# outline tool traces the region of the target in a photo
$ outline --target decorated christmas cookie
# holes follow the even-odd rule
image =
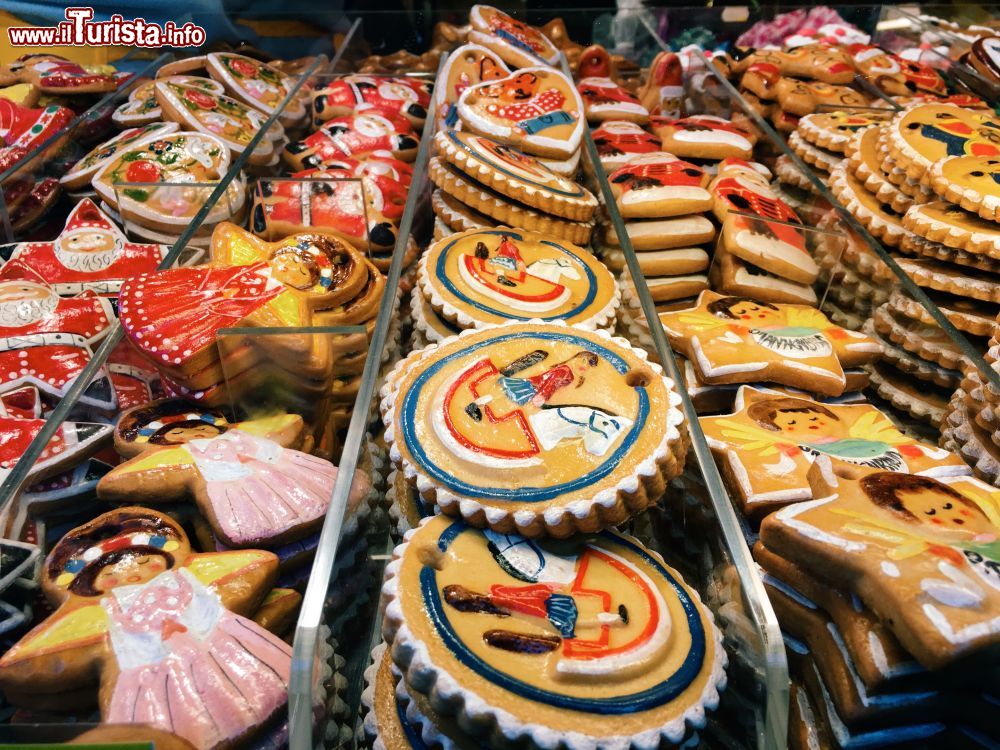
[[[198,87],[161,79],[155,83],[154,91],[156,99],[163,111],[164,119],[180,122],[186,128],[217,137],[235,154],[242,153],[255,135],[263,126],[268,117],[259,110],[245,105],[229,97],[208,92]],[[273,157],[276,142],[284,135],[280,124],[274,123],[268,133],[259,140],[248,160],[249,164],[267,164]]]
[[[959,205],[965,210],[979,214],[982,218],[992,221],[1000,220],[1000,183],[996,182],[1000,174],[1000,154],[992,156],[962,156],[948,157],[933,163],[929,169],[928,180],[933,191],[942,199]]]
[[[122,217],[151,228],[176,233],[189,224],[209,195],[211,188],[198,186],[185,187],[183,183],[202,185],[219,181],[229,169],[230,151],[221,140],[213,136],[189,132],[178,132],[158,137],[150,137],[119,150],[94,175],[92,184],[99,197],[118,212]],[[207,223],[216,223],[239,212],[245,201],[244,183],[238,176],[227,191],[225,199],[219,201],[206,218]]]
[[[672,119],[665,117],[651,117],[651,128],[661,140],[663,150],[682,158],[698,158],[718,160],[729,157],[748,159],[752,158],[752,150],[756,139],[751,133],[722,118],[708,115],[701,115],[678,119]]]
[[[608,181],[615,196],[616,204],[623,218],[660,218],[707,211],[712,208],[712,196],[707,189],[708,177],[701,168],[666,153],[661,152],[637,156],[608,175]]]
[[[118,106],[112,115],[113,122],[122,127],[136,127],[162,121],[163,113],[155,95],[155,81],[147,81],[134,88],[125,102]],[[225,90],[222,84],[208,78],[185,75],[178,75],[157,79],[168,80],[175,83],[200,89],[211,94],[223,94]]]
[[[113,319],[113,312],[108,301],[89,293],[73,298],[60,298],[55,290],[46,285],[32,281],[0,281],[0,392],[7,392],[29,384],[37,387],[42,393],[54,398],[61,398],[90,360],[93,348],[104,338]],[[102,370],[88,386],[80,398],[81,404],[105,410],[114,408],[114,395],[107,374]]]
[[[295,80],[275,67],[247,56],[226,52],[209,53],[205,59],[206,68],[212,78],[222,83],[233,98],[268,115],[275,112],[294,87]],[[300,96],[289,101],[282,111],[279,120],[285,127],[292,127],[299,123],[306,114],[305,106]]]
[[[20,57],[15,61],[0,68],[0,84],[7,85],[15,81],[19,81],[31,84],[43,93],[53,95],[63,95],[101,93],[114,91],[118,85],[113,75],[88,71],[80,65],[60,56],[51,54],[28,54]]]
[[[281,415],[231,424],[213,414],[179,401],[165,400],[142,406],[124,414],[116,433],[116,442],[127,442],[130,447],[145,447],[139,454],[116,467],[99,482],[97,490],[100,499],[118,503],[139,497],[157,503],[191,497],[208,521],[215,536],[230,548],[273,547],[301,539],[319,529],[330,501],[338,469],[329,462],[294,448],[302,445],[307,426],[298,415]],[[359,472],[360,481],[351,490],[366,495],[367,479]]]
[[[801,118],[798,131],[804,139],[815,146],[839,153],[846,153],[848,144],[857,132],[880,126],[890,118],[889,113],[872,110],[848,110],[844,111],[808,114]]]
[[[811,284],[817,277],[819,269],[807,248],[805,233],[797,225],[802,223],[796,213],[775,194],[767,179],[747,163],[740,160],[724,160],[719,166],[718,174],[709,187],[714,200],[713,209],[716,217],[723,222],[723,242],[730,253],[765,270],[798,283]]]
[[[751,66],[762,63],[775,66],[781,75],[817,81],[830,84],[846,85],[854,81],[855,67],[848,51],[840,47],[822,44],[813,44],[798,47],[792,50],[786,51],[771,49],[760,49],[741,56],[734,64],[733,71],[742,73]]]
[[[200,749],[221,750],[254,733],[285,709],[291,661],[291,647],[248,619],[274,583],[278,559],[269,552],[254,550],[194,554],[181,527],[166,515],[140,507],[126,507],[106,513],[68,533],[50,552],[43,566],[42,589],[57,610],[0,657],[0,683],[9,702],[38,710],[39,706],[64,707],[66,691],[98,694],[102,722],[113,724],[143,723],[176,734]]]
[[[562,241],[555,241],[543,235],[502,227],[494,229],[480,229],[453,235],[434,244],[421,258],[418,282],[423,294],[442,317],[464,328],[477,327],[512,320],[564,320],[573,325],[587,328],[606,327],[613,319],[619,296],[614,277],[588,251]]]
[[[150,124],[124,130],[108,140],[95,147],[60,178],[60,183],[69,190],[78,190],[89,185],[94,174],[109,160],[122,150],[133,146],[149,137],[157,137],[171,134],[180,129],[176,123],[155,122]]]
[[[919,181],[934,162],[945,157],[964,156],[1000,157],[1000,121],[983,112],[964,109],[952,105],[922,104],[898,113],[886,130],[889,153],[910,179]]]
[[[944,244],[950,247],[963,249],[968,252],[986,255],[994,259],[1000,259],[1000,225],[963,210],[957,206],[943,201],[936,201],[929,203],[913,205],[902,218],[903,227],[926,239]]]
[[[469,19],[472,27],[469,33],[468,40],[473,43],[484,46],[496,54],[513,68],[520,68],[542,64],[553,66],[558,64],[559,50],[541,31],[520,21],[493,7],[485,5],[475,5],[471,8]]]
[[[387,609],[382,632],[413,696],[423,696],[434,710],[467,727],[501,725],[506,743],[545,747],[553,735],[579,747],[657,747],[681,742],[691,729],[704,726],[706,710],[714,709],[725,680],[725,657],[720,634],[698,596],[657,555],[632,538],[609,531],[561,542],[533,541],[517,535],[478,530],[442,516],[425,520],[396,550],[382,590]],[[482,726],[469,719],[482,716]]]
[[[586,221],[591,219],[597,206],[597,199],[587,190],[577,183],[550,171],[536,159],[488,137],[454,130],[442,130],[435,136],[435,146],[441,158],[471,178],[510,198],[541,211],[575,221]]]
[[[55,204],[63,193],[56,178],[46,177],[37,180],[32,176],[22,172],[15,175],[3,188],[3,195],[13,233],[18,235],[29,230],[37,224]]]
[[[438,76],[433,95],[434,109],[440,127],[456,127],[458,123],[457,102],[466,88],[484,82],[501,79],[509,75],[511,71],[499,56],[487,48],[477,44],[465,44],[452,52]]]
[[[388,152],[395,158],[411,163],[416,157],[419,141],[408,120],[401,117],[386,116],[373,111],[332,119],[301,141],[293,142],[286,146],[282,156],[285,163],[295,171],[323,167],[326,162],[344,158],[359,159],[374,152]]]
[[[0,172],[4,172],[22,161],[33,151],[65,128],[74,118],[73,110],[55,105],[35,109],[19,105],[9,100],[0,98]],[[55,153],[62,145],[63,139],[59,138],[49,147],[46,153]]]
[[[1000,81],[1000,40],[994,35],[977,39],[973,42],[967,58],[970,64],[989,81]]]
[[[639,97],[644,107],[653,115],[658,115],[668,118],[683,118],[684,100],[684,73],[681,59],[676,53],[663,51],[656,56],[650,66],[649,74],[646,82],[639,92]]]
[[[899,432],[885,415],[871,405],[839,405],[819,403],[804,396],[799,397],[743,386],[738,391],[733,413],[721,416],[701,417],[700,423],[727,479],[728,486],[735,491],[745,513],[758,517],[784,504],[811,499],[812,495],[807,474],[817,456],[830,456],[847,462],[884,470],[940,477],[968,474],[968,468],[958,456],[932,445],[920,442]]]
[[[947,94],[947,84],[938,72],[928,65],[915,61],[905,59],[875,46],[856,44],[848,48],[858,69],[858,72],[883,92],[891,96],[906,96],[916,93],[928,93],[942,96]]]
[[[674,348],[685,355],[694,364],[700,380],[708,384],[772,382],[824,395],[839,396],[846,390],[844,370],[877,360],[880,346],[868,336],[833,325],[819,310],[807,306],[762,303],[751,299],[725,296],[708,291],[700,295],[695,308],[660,314],[660,320]]]
[[[592,131],[592,137],[598,152],[602,167],[608,172],[627,163],[637,155],[659,153],[662,145],[659,137],[650,133],[635,123],[624,121],[608,121]]]
[[[605,333],[543,323],[514,323],[477,331],[469,331],[426,350],[392,374],[384,391],[384,414],[392,455],[425,500],[478,526],[535,536],[545,533],[560,537],[617,523],[657,500],[665,479],[677,474],[683,421],[673,383],[637,349]]]
[[[906,649],[927,669],[938,669],[960,657],[997,645],[1000,616],[1000,583],[997,572],[1000,555],[997,548],[1000,495],[995,487],[969,477],[929,477],[885,472],[820,458],[810,473],[813,495],[819,499],[786,507],[763,521],[760,537],[764,543],[815,576],[856,594],[892,631]]]
[[[86,290],[105,295],[116,295],[124,279],[155,270],[168,251],[166,246],[129,243],[119,228],[89,199],[83,199],[69,214],[64,229],[55,240],[48,242],[25,242],[0,250],[0,254],[6,259],[0,267],[0,281],[18,279],[30,281],[45,281],[60,295],[74,295]]]
[[[397,77],[353,75],[333,80],[312,92],[312,109],[311,114],[314,127],[319,127],[325,122],[334,118],[348,116],[357,112],[371,112],[388,116],[405,118],[416,128],[422,127],[431,102],[431,84],[421,79],[403,76]]]
[[[620,120],[644,123],[648,121],[649,112],[636,96],[609,78],[605,77],[586,77],[578,82],[577,89],[583,101],[587,120],[591,122],[601,122],[609,120]]]
[[[543,67],[530,67],[516,71],[505,78],[468,87],[461,96],[456,108],[463,127],[497,139],[531,154],[558,159],[568,158],[579,148],[584,128],[584,110],[583,103],[573,83],[559,71]]]
[[[780,78],[773,88],[774,97],[782,111],[787,115],[801,116],[813,113],[820,107],[867,107],[870,103],[869,97],[849,87],[817,82],[803,81],[791,78]],[[749,73],[743,78],[745,86]]]
[[[878,197],[867,190],[864,183],[860,182],[848,169],[849,165],[845,162],[832,169],[829,184],[832,192],[837,198],[858,220],[871,234],[889,246],[898,247],[905,234],[903,217],[888,204],[882,203]]]

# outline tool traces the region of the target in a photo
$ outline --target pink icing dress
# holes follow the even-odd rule
[[[111,645],[119,670],[103,721],[110,723],[144,723],[177,734],[201,750],[210,750],[242,736],[272,717],[286,703],[291,657],[289,646],[254,622],[225,610],[217,594],[199,582],[190,572],[183,568],[166,572],[145,583],[117,588],[100,602],[109,615]]]
[[[206,489],[220,531],[231,546],[251,546],[281,534],[291,528],[322,518],[328,506],[338,469],[327,461],[300,451],[283,448],[273,441],[233,429],[218,437],[191,441],[185,445],[206,483]]]

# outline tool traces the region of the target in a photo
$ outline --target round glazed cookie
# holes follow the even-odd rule
[[[452,196],[439,189],[435,189],[432,194],[431,199],[432,210],[436,218],[444,223],[451,233],[494,226],[494,222],[487,216],[476,211]]]
[[[561,537],[617,524],[656,501],[681,464],[683,418],[674,384],[639,349],[604,332],[576,329],[563,324],[528,322],[467,331],[400,363],[383,388],[383,412],[392,456],[425,500],[476,525],[533,536],[544,534]]]
[[[860,183],[882,203],[887,203],[895,212],[903,214],[916,200],[902,191],[887,178],[881,169],[881,160],[877,157],[878,128],[867,128],[854,135],[847,145],[848,171],[855,176]]]
[[[991,221],[1000,220],[1000,170],[1000,155],[994,156],[961,156],[942,159],[931,165],[928,173],[929,185],[936,195],[984,218]]]
[[[430,247],[420,259],[418,283],[423,294],[442,317],[464,328],[477,328],[510,320],[562,320],[582,328],[602,328],[612,322],[619,302],[619,292],[613,276],[589,251],[543,235],[505,227],[478,229],[450,236]]]
[[[544,212],[575,221],[587,221],[592,217],[597,206],[597,199],[578,183],[555,174],[536,159],[493,139],[472,133],[444,129],[435,135],[435,146],[441,158],[476,181],[492,188],[501,194]]]
[[[963,210],[953,204],[942,201],[915,205],[910,208],[903,217],[903,227],[921,237],[972,253],[979,253],[1000,260],[1000,225]]]
[[[689,728],[704,726],[706,709],[714,710],[725,681],[725,657],[719,632],[697,594],[659,556],[632,538],[609,531],[553,545],[476,529],[442,516],[424,520],[395,551],[382,590],[387,607],[382,631],[413,695],[423,695],[434,710],[456,716],[460,726],[492,729],[491,747],[656,748],[683,740]]]
[[[901,216],[888,205],[880,203],[848,169],[848,165],[845,160],[832,171],[830,179],[830,188],[835,196],[858,220],[872,235],[893,247],[898,247],[905,233]]]
[[[799,132],[804,139],[815,146],[846,154],[847,145],[857,132],[881,125],[891,116],[888,112],[867,111],[861,110],[811,114],[803,116],[799,123]]]
[[[931,104],[921,104],[898,113],[887,128],[886,135],[889,152],[910,179],[920,180],[933,162],[948,156],[1000,156],[1000,121],[981,111],[972,111],[951,105]]]
[[[528,25],[493,7],[486,5],[473,5],[469,15],[469,20],[472,28],[469,33],[469,41],[483,46],[494,52],[507,63],[517,69],[540,64],[554,66],[558,64],[560,55],[559,50],[540,30]]]

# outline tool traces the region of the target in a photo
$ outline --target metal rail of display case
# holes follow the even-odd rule
[[[122,339],[124,334],[120,323],[115,318],[104,338],[93,352],[91,358],[63,397],[48,415],[44,424],[0,486],[0,517],[7,511],[25,483],[29,472],[61,425],[68,418],[82,394],[107,361],[114,348]],[[315,73],[324,60],[317,58],[299,77],[290,91],[249,142],[246,147],[232,162],[229,169],[158,266],[160,270],[172,267],[216,204],[225,194],[229,186],[246,164],[252,152],[271,126],[276,122],[284,109],[296,96],[309,77]],[[335,64],[340,52],[349,42],[359,24],[355,22],[329,65]]]
[[[775,145],[792,160],[798,170],[810,181],[818,195],[825,199],[846,223],[895,275],[906,294],[920,303],[968,359],[993,386],[1000,390],[1000,374],[987,364],[981,352],[954,326],[929,297],[896,262],[889,253],[832,193],[826,183],[789,146],[786,140],[766,120],[756,113],[731,82],[713,65],[700,49],[697,54],[716,80],[726,91],[731,98],[766,136]]]

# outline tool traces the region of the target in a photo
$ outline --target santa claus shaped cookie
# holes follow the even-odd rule
[[[205,67],[212,78],[222,83],[233,98],[268,115],[273,114],[287,97],[297,82],[290,76],[273,66],[250,57],[229,52],[208,53],[205,59]],[[286,127],[293,127],[300,123],[306,114],[306,108],[301,96],[297,96],[288,102],[279,115],[279,122]]]
[[[334,118],[304,139],[287,145],[282,155],[284,162],[294,171],[323,167],[325,163],[344,158],[359,159],[376,151],[389,152],[395,158],[408,162],[414,161],[419,145],[419,139],[408,120],[402,117],[386,116],[372,111],[343,117]]]
[[[56,399],[61,398],[91,360],[93,347],[106,335],[114,315],[108,301],[89,293],[73,298],[60,298],[54,289],[41,283],[26,281],[0,281],[0,393],[33,384],[44,394]],[[107,374],[102,370],[87,387],[80,398],[80,403],[106,411],[114,407],[115,399]]]
[[[80,65],[60,56],[51,54],[28,54],[20,57],[15,61],[0,68],[0,85],[8,85],[16,80],[31,84],[43,93],[58,96],[100,93],[114,91],[118,85],[115,76],[110,74],[90,72]]]
[[[334,118],[348,116],[358,112],[372,112],[393,117],[402,117],[408,120],[415,129],[421,128],[426,118],[431,99],[431,84],[425,80],[403,76],[397,77],[352,75],[334,80],[313,91],[311,97],[311,114],[313,126],[317,127]]]
[[[74,117],[73,110],[55,105],[35,109],[19,105],[9,100],[0,98],[0,157],[0,172],[5,172],[24,160],[30,153],[61,131],[65,130]],[[48,147],[46,154],[55,153],[63,145],[63,138],[59,138]]]
[[[528,25],[493,7],[485,5],[473,5],[469,15],[471,27],[468,38],[470,42],[481,45],[493,51],[513,68],[520,68],[542,64],[553,66],[558,65],[559,51],[553,43],[538,29]]]
[[[679,119],[674,119],[663,117],[653,117],[650,124],[652,131],[661,139],[663,150],[682,158],[697,158],[717,160],[732,157],[746,159],[752,158],[753,147],[756,140],[752,133],[722,118],[708,115],[700,115]]]
[[[584,128],[584,109],[582,100],[571,80],[560,72],[550,68],[533,67],[520,69],[506,78],[470,87],[464,91],[458,102],[458,114],[463,126],[478,133],[492,137],[534,155],[558,159],[567,159],[579,148]]]
[[[663,218],[707,211],[712,208],[712,196],[707,189],[708,177],[701,168],[666,153],[661,152],[637,156],[608,175],[608,180],[621,215],[625,218]]]
[[[8,254],[6,250],[0,250],[0,254],[6,259],[0,268],[0,281],[17,279],[46,282],[60,295],[71,296],[87,290],[103,295],[116,295],[123,280],[133,276],[154,271],[170,249],[163,245],[151,245],[128,242],[121,230],[89,199],[84,199],[70,212],[63,230],[55,240],[48,242],[27,242],[14,245]]]
[[[638,155],[660,153],[662,144],[659,137],[647,131],[635,123],[624,121],[608,121],[592,131],[592,138],[597,149],[602,167],[607,173],[629,162]]]
[[[433,94],[434,108],[440,127],[456,127],[459,122],[456,105],[462,93],[470,86],[503,78],[510,74],[510,70],[500,57],[485,47],[475,44],[466,44],[454,50],[448,58],[437,79]]]
[[[847,48],[851,54],[860,74],[864,76],[879,89],[890,96],[906,96],[917,93],[928,93],[942,96],[947,94],[947,84],[938,72],[928,65],[920,62],[906,59],[875,46],[863,44],[854,44]]]

